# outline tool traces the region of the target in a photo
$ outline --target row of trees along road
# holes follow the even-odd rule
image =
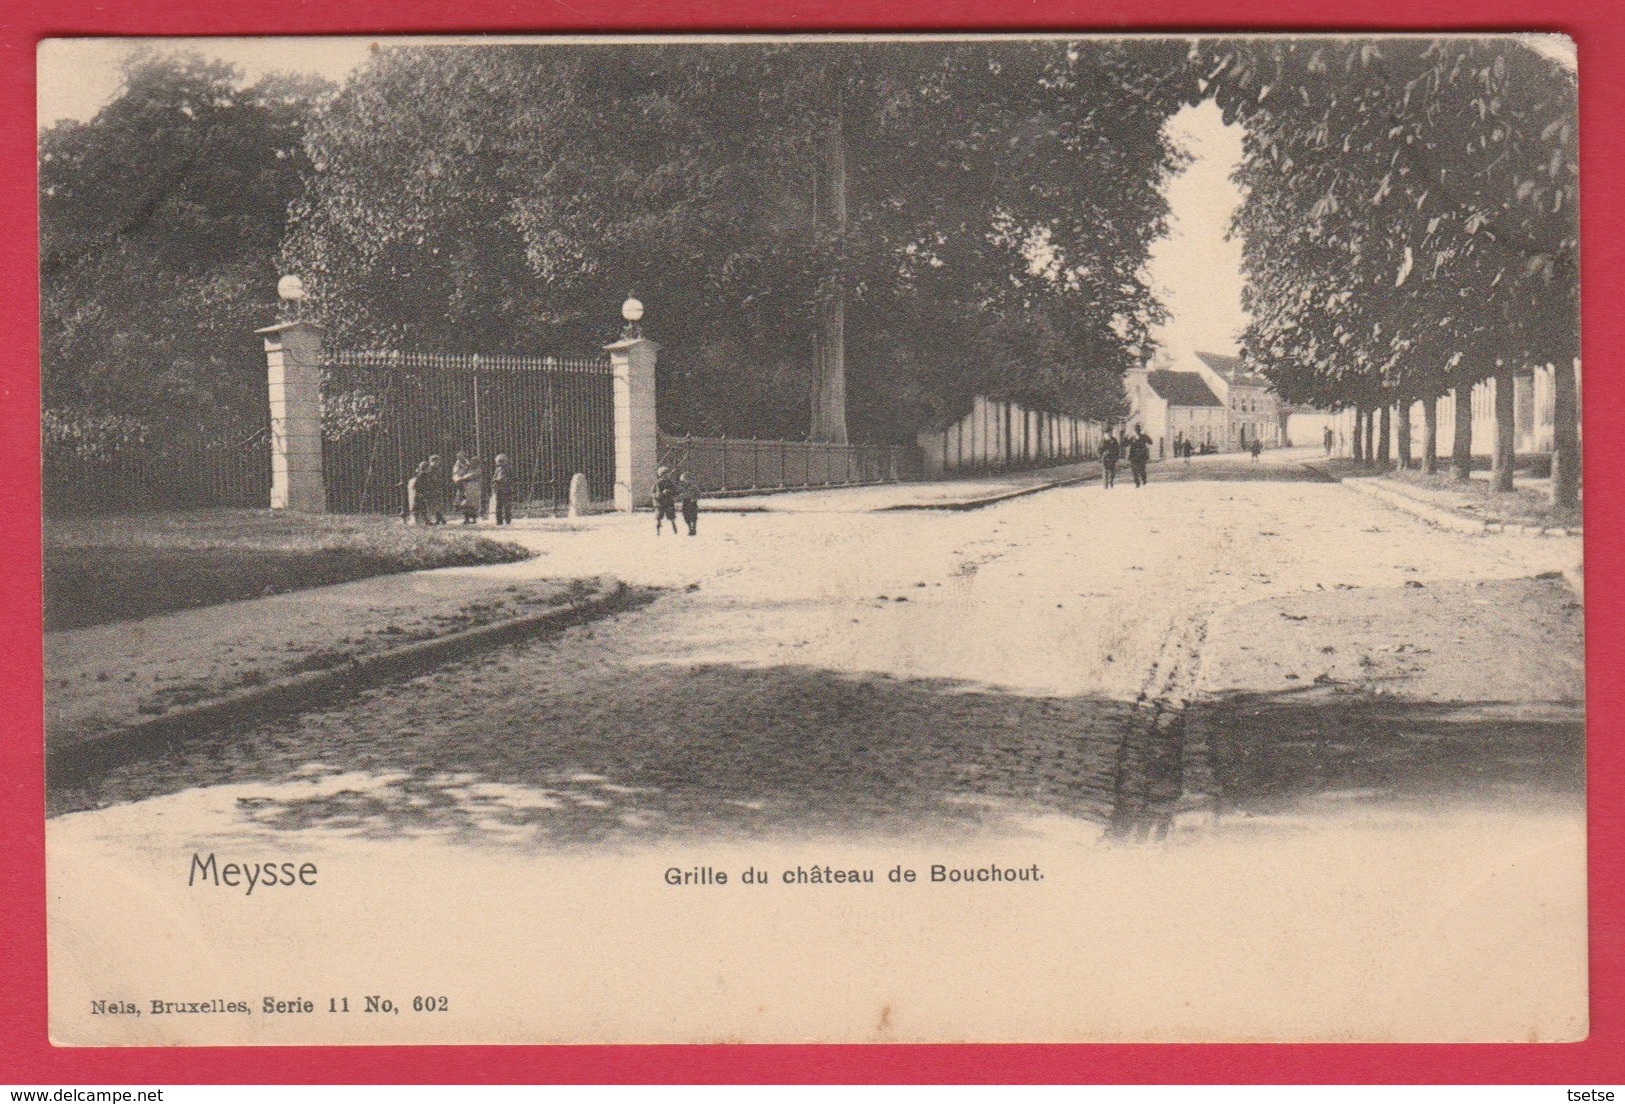
[[[1511,485],[1510,373],[1529,364],[1557,366],[1555,493],[1565,503],[1578,495],[1575,84],[1572,69],[1506,39],[1271,40],[810,43],[710,46],[403,47],[381,50],[339,91],[312,80],[270,77],[246,87],[232,68],[186,55],[135,54],[118,96],[90,121],[62,123],[41,133],[43,377],[47,421],[107,434],[263,414],[263,365],[252,329],[272,316],[277,272],[304,273],[335,339],[346,344],[492,352],[581,349],[613,337],[613,306],[630,289],[649,301],[662,355],[662,424],[675,432],[840,437],[895,438],[960,412],[974,392],[1105,419],[1121,411],[1121,372],[1144,361],[1159,309],[1143,265],[1169,214],[1160,187],[1182,158],[1162,129],[1178,106],[1210,96],[1246,131],[1238,230],[1245,242],[1247,349],[1289,401],[1359,408],[1368,435],[1396,401],[1434,398],[1496,376],[1503,417],[1495,478]],[[1457,402],[1457,474],[1468,469],[1470,404]]]
[[[593,345],[613,337],[613,307],[630,289],[650,305],[649,330],[662,341],[661,422],[669,431],[834,439],[856,438],[909,441],[924,423],[960,415],[975,392],[1093,417],[1114,417],[1122,407],[1121,373],[1148,355],[1148,330],[1162,315],[1143,272],[1150,245],[1166,228],[1162,182],[1181,162],[1162,126],[1186,96],[1185,46],[1176,43],[1045,41],[523,46],[478,49],[410,46],[380,50],[321,114],[306,137],[313,169],[285,248],[285,268],[303,274],[336,339],[347,343],[490,351]]]
[[[1572,507],[1580,494],[1575,362],[1578,355],[1578,234],[1575,72],[1526,42],[1454,38],[1221,40],[1202,43],[1191,56],[1228,119],[1244,125],[1243,201],[1235,227],[1244,240],[1245,306],[1252,316],[1243,345],[1288,401],[1357,409],[1356,455],[1388,457],[1389,410],[1424,403],[1423,470],[1435,470],[1436,397],[1453,390],[1457,401],[1452,454],[1457,477],[1468,478],[1472,427],[1468,392],[1477,381],[1495,379],[1497,427],[1492,484],[1503,491],[1513,487],[1513,372],[1535,365],[1555,368],[1554,501]],[[1397,463],[1410,467],[1409,417],[1398,417]],[[1382,428],[1373,450],[1373,416]]]

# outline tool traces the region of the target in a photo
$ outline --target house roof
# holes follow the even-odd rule
[[[1155,370],[1147,373],[1147,382],[1159,397],[1171,405],[1186,406],[1210,406],[1217,407],[1223,405],[1200,374],[1193,372],[1184,372],[1168,370]]]
[[[1198,352],[1194,353],[1210,368],[1233,385],[1268,388],[1272,384],[1266,377],[1248,371],[1244,368],[1242,359],[1238,356]]]

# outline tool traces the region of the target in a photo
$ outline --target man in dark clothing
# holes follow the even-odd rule
[[[513,484],[508,470],[506,455],[498,453],[494,458],[491,476],[491,483],[493,490],[493,502],[496,524],[500,525],[511,524],[513,519],[512,501],[513,497]]]
[[[1115,436],[1108,433],[1105,437],[1100,450],[1100,459],[1102,467],[1103,487],[1110,490],[1115,484],[1116,470],[1121,457],[1121,449]]]
[[[1128,457],[1135,487],[1142,487],[1148,482],[1147,467],[1151,450],[1152,440],[1138,423],[1128,445]]]
[[[1332,452],[1334,440],[1333,430],[1329,426],[1324,429],[1323,438],[1324,447],[1326,456],[1330,456]]]
[[[653,495],[653,503],[657,511],[656,534],[660,535],[663,521],[670,519],[673,533],[678,533],[676,514],[677,483],[671,476],[668,466],[659,466],[657,470],[657,475]]]

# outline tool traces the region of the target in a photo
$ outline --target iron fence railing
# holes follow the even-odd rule
[[[401,512],[405,505],[405,485],[418,464],[431,454],[439,454],[448,473],[459,450],[479,459],[488,474],[495,456],[503,454],[518,513],[557,512],[566,503],[571,475],[583,473],[594,501],[610,500],[614,494],[613,376],[610,362],[604,357],[514,356],[333,350],[323,360],[323,465],[330,509],[343,512]]]
[[[200,508],[262,508],[268,503],[271,483],[271,454],[269,426],[222,431],[212,436],[180,431],[153,433],[149,439],[104,442],[54,439],[48,432],[42,441],[42,498],[47,513],[121,513]]]

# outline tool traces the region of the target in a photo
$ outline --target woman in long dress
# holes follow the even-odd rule
[[[483,471],[479,460],[468,456],[465,452],[458,451],[451,478],[458,489],[461,499],[464,525],[475,524],[483,513]]]

